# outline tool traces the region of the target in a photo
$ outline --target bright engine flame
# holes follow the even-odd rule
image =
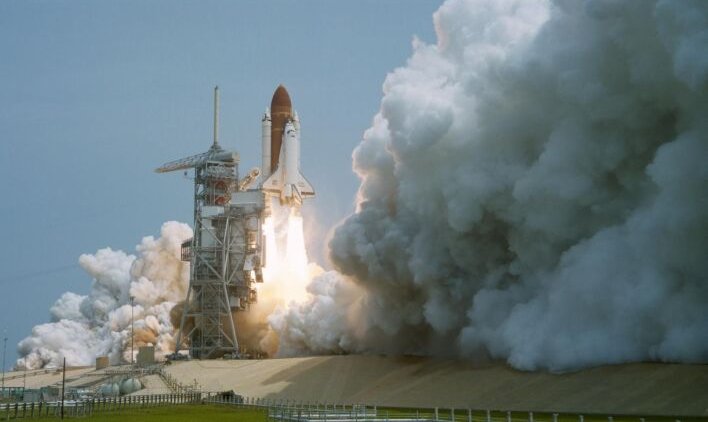
[[[303,218],[295,208],[287,210],[287,216],[282,216],[282,211],[266,219],[263,227],[266,238],[266,265],[263,271],[264,275],[264,280],[262,296],[269,301],[275,300],[277,305],[285,305],[291,302],[304,300],[306,296],[306,286],[309,280],[308,271],[308,262],[303,229]],[[277,218],[288,219],[277,225]]]
[[[257,284],[258,300],[247,313],[239,314],[243,321],[240,334],[244,343],[249,347],[272,356],[278,354],[279,338],[272,326],[272,318],[283,310],[295,304],[307,301],[308,297],[307,286],[313,278],[324,271],[317,265],[308,262],[303,225],[303,218],[295,208],[281,207],[278,203],[273,203],[271,216],[264,221],[263,230],[265,237],[265,265],[263,269],[264,282]]]
[[[278,353],[279,338],[270,325],[271,316],[293,304],[305,301],[308,296],[306,288],[312,278],[323,271],[319,266],[308,262],[303,226],[303,219],[297,209],[282,207],[277,203],[272,205],[272,215],[266,219],[263,225],[266,258],[263,273],[264,282],[257,285],[258,301],[252,305],[249,312],[240,315],[244,319],[240,335],[249,348],[254,348],[272,356]]]

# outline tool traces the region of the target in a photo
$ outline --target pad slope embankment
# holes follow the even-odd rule
[[[356,356],[351,355],[259,360],[207,361],[178,362],[166,368],[185,385],[196,381],[209,391],[233,390],[244,396],[325,403],[357,403],[409,407],[449,407],[462,408],[624,414],[708,416],[708,365],[645,363],[606,366],[565,374],[516,371],[502,363],[476,364],[461,361],[404,357]]]

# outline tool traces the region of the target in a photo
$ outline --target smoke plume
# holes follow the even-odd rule
[[[503,359],[519,369],[562,371],[602,364],[649,360],[688,362],[708,362],[708,61],[708,5],[705,1],[595,0],[581,1],[449,0],[433,15],[438,41],[432,46],[415,39],[408,64],[386,76],[381,108],[354,154],[354,169],[361,179],[356,212],[338,227],[329,245],[332,261],[340,271],[321,274],[308,286],[308,300],[277,310],[269,319],[280,338],[281,355],[363,351]]]
[[[185,223],[167,222],[162,226],[160,238],[145,237],[137,247],[138,257],[108,248],[99,250],[93,255],[82,255],[78,262],[93,279],[90,294],[84,296],[69,292],[63,294],[50,309],[51,322],[34,327],[31,335],[20,342],[18,346],[19,358],[15,367],[31,369],[60,366],[64,357],[68,365],[91,365],[97,356],[107,355],[112,363],[130,361],[131,347],[131,315],[130,296],[134,297],[134,349],[150,344],[155,346],[157,357],[172,352],[174,348],[174,328],[170,320],[170,312],[176,303],[185,300],[189,278],[189,265],[180,261],[180,247],[182,242],[192,236],[192,231]]]

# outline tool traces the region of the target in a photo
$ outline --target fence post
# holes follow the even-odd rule
[[[490,410],[486,410],[486,420],[487,422],[491,422],[491,414]]]
[[[553,422],[558,422],[558,413],[553,413]]]
[[[451,421],[455,422],[455,409],[453,408],[451,408]]]
[[[579,420],[580,422],[584,422],[584,417],[583,415],[579,415]]]
[[[436,421],[440,420],[439,419],[438,407],[435,407],[434,410],[434,420]]]
[[[507,411],[506,414],[506,418],[507,422],[511,422],[512,417],[511,416],[511,411]]]
[[[533,412],[529,412],[529,422],[534,422]],[[612,422],[611,420],[608,422]]]

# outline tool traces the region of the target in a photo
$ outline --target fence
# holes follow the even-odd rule
[[[166,406],[194,403],[199,403],[203,400],[201,394],[197,393],[187,394],[165,394],[96,398],[84,400],[65,400],[62,407],[62,401],[48,402],[31,402],[0,404],[0,420],[6,420],[24,418],[32,418],[46,416],[61,416],[63,406],[63,414],[70,417],[92,416],[94,413],[113,412],[131,408]]]
[[[219,394],[206,393],[203,402],[207,403],[231,405],[248,408],[260,408],[267,412],[268,422],[591,422],[647,422],[650,418],[629,415],[608,416],[610,415],[534,412],[441,408],[419,409],[391,408],[361,405],[343,405],[296,402],[291,401],[243,397],[239,396],[229,397]],[[651,421],[674,422],[682,422],[674,417],[651,417]]]
[[[157,373],[170,390],[176,393],[186,393],[184,394],[201,393],[201,387],[195,379],[193,384],[189,385],[182,384],[179,380],[167,372],[165,371],[163,367],[159,367],[155,373]]]
[[[105,412],[118,412],[128,409],[201,403],[228,405],[240,408],[259,409],[263,410],[269,422],[572,422],[588,422],[592,421],[615,422],[615,417],[602,415],[521,412],[461,409],[419,409],[379,408],[375,406],[322,404],[244,397],[232,392],[222,393],[193,393],[173,394],[143,395],[64,401],[63,412],[66,417],[83,417]],[[62,402],[40,402],[0,404],[0,421],[4,420],[50,416],[60,416],[62,409]],[[616,417],[617,421],[647,422],[647,418],[623,415]],[[682,422],[677,418],[657,417],[651,419],[666,422]]]

